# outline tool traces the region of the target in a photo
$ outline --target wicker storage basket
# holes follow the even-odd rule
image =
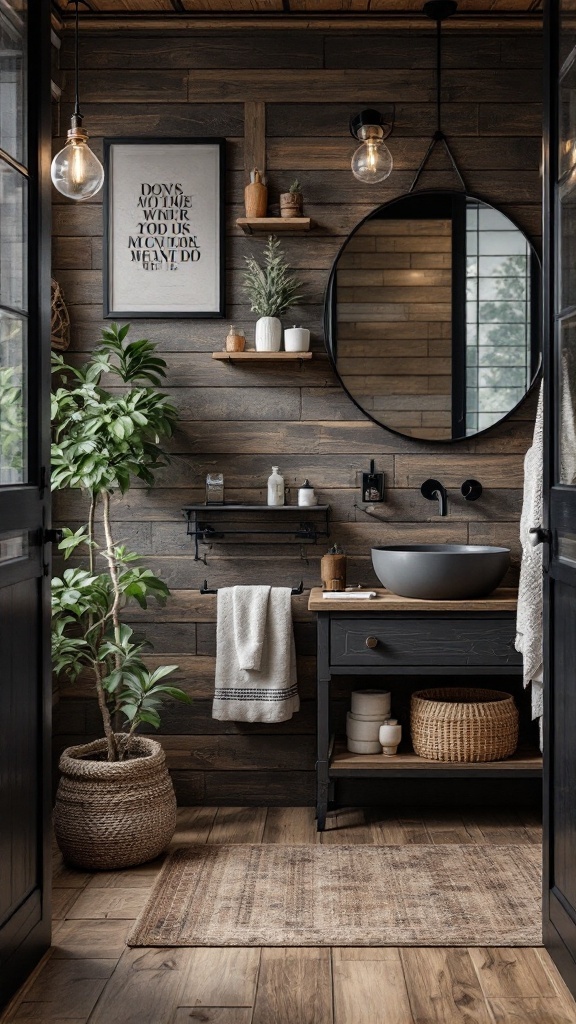
[[[518,712],[512,696],[508,693],[492,690],[468,688],[438,688],[415,692],[411,700],[411,731],[414,750],[420,757],[445,762],[484,762],[505,759],[514,753],[518,740]]]
[[[143,863],[158,856],[170,842],[176,827],[176,801],[163,750],[159,743],[147,737],[139,736],[132,740],[133,756],[128,761],[116,762],[93,760],[107,751],[105,740],[68,748],[62,754],[59,765],[61,774],[55,805],[55,831],[58,844],[67,863],[87,870],[107,870],[123,868]]]

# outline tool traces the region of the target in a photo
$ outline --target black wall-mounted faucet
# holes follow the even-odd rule
[[[447,516],[448,512],[447,505],[447,492],[445,487],[437,480],[430,478],[423,483],[421,487],[421,492],[424,497],[429,500],[438,500],[438,514],[443,517]]]

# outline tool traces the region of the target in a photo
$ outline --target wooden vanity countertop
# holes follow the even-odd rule
[[[462,600],[432,600],[414,599],[398,596],[382,588],[366,588],[377,592],[377,598],[354,600],[346,597],[340,600],[336,598],[323,599],[321,586],[311,589],[308,605],[309,611],[317,612],[321,611],[354,612],[370,615],[376,612],[418,612],[422,611],[439,612],[449,611],[458,612],[515,612],[517,603],[517,590],[512,588],[499,588],[485,598]]]

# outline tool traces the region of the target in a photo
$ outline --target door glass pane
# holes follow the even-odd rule
[[[29,550],[29,540],[27,531],[14,531],[0,535],[0,563],[4,564],[27,558]]]
[[[27,132],[26,119],[26,71],[25,56],[26,4],[20,0],[0,0],[0,148],[22,164],[27,164],[26,141]]]
[[[7,306],[21,310],[26,309],[27,303],[26,271],[27,249],[26,240],[26,202],[28,183],[25,177],[0,159],[0,305]]]
[[[558,430],[560,463],[559,468],[559,483],[572,485],[576,484],[576,317],[572,317],[561,324],[561,348],[559,394],[558,410],[559,422]]]
[[[26,401],[26,321],[9,315],[0,310],[0,485],[12,485],[27,482],[27,439],[25,415]]]

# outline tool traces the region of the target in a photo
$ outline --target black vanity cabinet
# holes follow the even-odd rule
[[[407,742],[402,743],[402,751],[393,757],[351,754],[331,732],[331,684],[334,676],[357,676],[358,688],[384,685],[386,676],[421,676],[421,688],[442,684],[442,677],[457,677],[460,683],[467,677],[521,676],[523,660],[514,647],[516,607],[516,591],[500,589],[488,598],[470,601],[423,601],[400,598],[382,590],[374,600],[324,599],[320,587],[311,591],[309,610],[316,612],[318,621],[317,658],[317,821],[319,830],[323,831],[336,780],[343,778],[416,778],[493,777],[522,778],[541,775],[541,758],[536,751],[520,751],[505,761],[478,764],[437,762],[424,759],[406,750]],[[497,688],[492,680],[487,685]]]

